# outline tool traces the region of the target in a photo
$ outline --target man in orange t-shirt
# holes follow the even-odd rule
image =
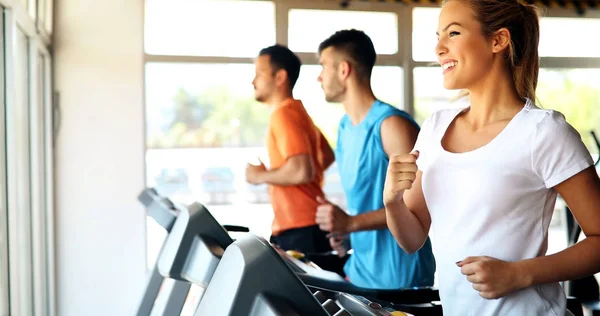
[[[281,45],[275,45],[262,49],[255,61],[256,74],[252,83],[254,87],[256,100],[269,105],[273,110],[270,119],[267,137],[267,146],[271,167],[267,170],[262,163],[258,166],[249,164],[246,170],[246,179],[251,184],[268,184],[271,201],[274,213],[271,242],[286,250],[294,250],[306,253],[319,253],[330,251],[331,247],[325,232],[321,231],[315,220],[316,210],[318,206],[317,197],[324,197],[322,187],[324,172],[334,161],[334,154],[326,139],[315,125],[303,106],[302,102],[293,98],[292,91],[299,76],[301,63],[298,57],[286,47]]]

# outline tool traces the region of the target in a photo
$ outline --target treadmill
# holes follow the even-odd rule
[[[159,196],[154,189],[146,189],[138,197],[139,201],[146,206],[148,216],[152,217],[156,222],[168,232],[167,236],[151,274],[137,312],[136,316],[163,315],[180,315],[185,305],[192,284],[205,288],[210,280],[225,248],[234,242],[227,232],[249,232],[248,228],[239,226],[229,225],[221,226],[204,206],[198,203],[194,203],[187,207],[172,203],[169,199]]]
[[[146,206],[149,195],[153,198],[155,208],[148,207],[148,212],[152,217],[161,219],[160,223],[170,232],[162,248],[151,278],[142,306],[138,312],[139,316],[152,314],[167,315],[180,315],[186,302],[191,283],[207,290],[212,282],[213,275],[222,264],[221,259],[227,248],[233,243],[233,239],[229,236],[228,231],[248,232],[248,228],[237,226],[221,226],[203,205],[196,202],[187,207],[164,202],[169,200],[161,198],[152,190],[145,190],[140,199]],[[348,282],[336,273],[322,270],[295,258],[280,250],[275,250],[269,243],[265,241],[271,251],[277,254],[290,272],[304,284],[314,289],[322,289],[321,293],[345,292],[385,304],[390,301],[400,304],[403,309],[420,311],[419,315],[438,315],[442,313],[431,313],[432,301],[440,300],[437,292],[430,289],[384,290],[374,290],[357,287]],[[170,279],[176,283],[169,293],[165,306],[156,306],[157,293],[164,279]],[[205,297],[201,297],[200,304],[205,301]],[[201,309],[194,307],[196,311]]]
[[[190,287],[190,283],[176,281],[170,286],[162,286],[165,279],[159,271],[156,263],[151,272],[144,292],[138,307],[137,316],[149,316],[159,313],[163,315],[179,315]],[[144,190],[137,198],[145,207],[147,211],[147,215],[159,224],[167,233],[170,236],[179,212],[168,198],[161,197],[154,189],[150,188]],[[163,253],[165,249],[164,243],[159,255]],[[161,299],[158,299],[160,294]]]
[[[290,316],[303,315],[326,316],[394,316],[410,315],[394,304],[376,300],[359,295],[351,294],[329,288],[306,284],[286,261],[266,240],[261,237],[248,234],[230,245],[225,251],[210,283],[207,288],[194,316],[244,315],[255,316]]]

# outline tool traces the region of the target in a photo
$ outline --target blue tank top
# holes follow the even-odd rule
[[[381,123],[390,116],[401,116],[419,127],[409,114],[381,101],[376,100],[363,121],[354,126],[347,115],[341,118],[335,155],[339,170],[342,184],[347,198],[347,208],[350,215],[356,215],[384,208],[383,192],[388,162],[388,157],[383,148],[380,131]],[[434,281],[435,263],[429,238],[421,249],[415,253],[409,255],[401,249],[388,229],[350,233],[351,246],[354,252],[350,257],[343,269],[352,283],[358,286],[377,289],[393,289],[424,286],[432,286]]]

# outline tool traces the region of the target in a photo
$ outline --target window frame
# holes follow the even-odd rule
[[[10,300],[8,251],[9,247],[8,221],[7,186],[7,172],[6,168],[0,168],[0,260],[0,286],[4,289],[0,294],[0,313],[3,315],[10,315]],[[6,166],[7,150],[6,128],[0,129],[0,166]],[[0,122],[6,123],[6,117],[5,88],[0,88]],[[0,37],[0,62],[5,66],[5,48],[6,42],[4,37]],[[0,87],[6,87],[5,72],[0,72]],[[0,33],[4,34],[5,25],[4,24],[4,14],[0,15]],[[4,9],[1,5],[0,10]]]
[[[51,94],[52,88],[51,79],[51,54],[41,39],[30,38],[29,45],[29,103],[30,113],[30,191],[32,222],[32,256],[34,303],[34,315],[49,315],[53,309],[55,291],[54,280],[54,241],[53,181],[52,142],[52,129]]]
[[[0,294],[0,314],[24,312],[23,307],[35,314],[56,315],[54,224],[53,207],[54,203],[53,154],[53,135],[43,135],[53,129],[53,115],[47,108],[53,108],[52,99],[52,55],[50,51],[51,39],[49,30],[40,29],[40,25],[53,26],[51,10],[44,15],[51,20],[41,21],[40,7],[44,1],[46,8],[51,8],[53,4],[52,0],[0,0],[0,29],[4,35],[0,40],[3,49],[0,54],[5,70],[0,76],[1,87],[0,89],[1,103],[0,117],[6,122],[19,111],[26,115],[20,123],[12,122],[0,133],[0,164],[15,166],[15,161],[27,150],[29,158],[19,168],[28,170],[29,176],[23,183],[15,181],[14,170],[9,179],[9,170],[0,167],[0,228],[2,232],[0,246],[2,250],[0,280],[7,291]],[[37,87],[36,64],[37,57],[33,57],[35,52],[44,55],[44,77],[42,86]],[[15,103],[17,99],[15,90],[23,76],[27,76],[26,89],[26,102]],[[25,36],[26,56],[17,56],[18,52],[16,48],[18,32]],[[43,102],[43,108],[37,109],[37,121],[43,121],[45,126],[43,130],[33,124],[32,117],[36,100]],[[24,242],[31,257],[25,269],[20,253],[24,250],[18,246]],[[16,62],[17,58],[27,58],[27,72],[23,74]],[[24,225],[29,226],[30,236],[26,238],[15,230]],[[33,170],[32,163],[43,159],[43,165]],[[26,214],[15,214],[25,206],[31,211]],[[34,194],[31,189],[34,183],[39,192]],[[20,133],[26,130],[29,135],[25,139]],[[31,282],[22,283],[23,278],[31,278]],[[29,189],[22,193],[25,181]],[[21,285],[25,285],[25,292],[19,292]],[[22,152],[14,152],[13,148],[22,148]],[[33,133],[39,133],[34,143]],[[35,209],[36,205],[46,205],[42,208]],[[34,232],[35,228],[40,228],[41,232]],[[34,161],[34,155],[39,155],[38,159]]]
[[[32,227],[31,206],[31,170],[29,169],[31,160],[30,145],[30,117],[29,72],[30,65],[29,56],[29,35],[26,29],[15,19],[16,15],[9,11],[5,15],[6,53],[6,144],[7,148],[6,167],[8,224],[9,294],[11,298],[10,308],[11,314],[33,313],[34,298],[33,287],[33,248],[31,236]],[[27,53],[23,54],[19,50],[19,36],[24,36]],[[26,58],[27,71],[23,74],[20,68],[21,64],[15,61]],[[25,91],[24,95],[19,95],[22,76],[26,76]],[[25,130],[28,135],[21,135]],[[26,153],[26,157],[21,156]]]

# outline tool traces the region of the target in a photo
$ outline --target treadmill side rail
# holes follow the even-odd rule
[[[146,289],[139,305],[138,310],[136,316],[150,316],[156,299],[157,298],[164,278],[163,277],[155,266],[151,273],[146,286]]]

